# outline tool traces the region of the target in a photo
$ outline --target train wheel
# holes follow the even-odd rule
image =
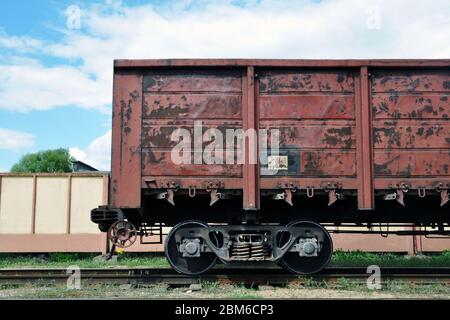
[[[116,246],[120,248],[127,248],[134,244],[137,238],[138,233],[136,227],[131,223],[127,221],[117,221],[109,228],[108,232],[108,236],[111,242]]]
[[[282,266],[288,270],[294,273],[303,274],[311,274],[316,273],[320,271],[327,266],[332,256],[333,250],[332,240],[327,230],[325,229],[319,224],[313,222],[305,221],[295,221],[288,224],[287,226],[304,227],[311,227],[318,228],[322,229],[325,235],[324,240],[321,251],[319,252],[317,257],[301,257],[298,252],[288,252],[282,257],[281,262]]]
[[[184,228],[201,227],[208,227],[208,224],[198,221],[184,221],[172,228],[167,237],[165,243],[165,255],[170,265],[179,273],[190,275],[195,275],[204,273],[211,269],[215,265],[217,258],[216,254],[212,252],[202,252],[200,257],[183,257],[182,253],[179,252],[175,237],[177,231]]]

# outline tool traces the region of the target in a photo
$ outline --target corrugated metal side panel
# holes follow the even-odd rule
[[[176,179],[181,178],[209,177],[213,180],[220,178],[242,178],[242,164],[217,164],[195,163],[194,136],[194,121],[201,121],[203,135],[207,129],[216,128],[226,137],[226,129],[242,129],[243,70],[233,69],[154,69],[145,72],[143,79],[144,100],[143,105],[142,140],[142,177],[159,177],[157,181],[162,181],[166,178]],[[191,163],[176,164],[172,161],[171,154],[173,148],[181,141],[173,141],[171,137],[175,130],[181,128],[187,130],[192,138],[191,145]],[[203,141],[203,149],[210,143]]]
[[[185,189],[194,183],[199,188],[204,188],[211,180],[224,182],[224,188],[244,189],[244,208],[257,208],[259,186],[263,189],[277,188],[280,183],[291,182],[302,188],[309,186],[322,189],[325,182],[338,182],[346,189],[358,189],[358,206],[361,210],[374,208],[373,189],[383,189],[406,178],[412,185],[433,184],[438,180],[448,185],[449,141],[448,111],[449,77],[448,61],[406,60],[317,61],[295,60],[149,60],[145,61],[120,61],[116,63],[114,110],[120,116],[113,119],[112,204],[119,207],[140,207],[140,187],[148,187],[150,182],[158,182],[153,188],[161,188],[175,180]],[[205,128],[275,128],[281,130],[281,148],[290,160],[289,169],[270,176],[265,174],[260,181],[249,165],[175,165],[169,157],[174,144],[169,137],[176,128],[185,128],[192,133],[195,120],[201,120]]]
[[[435,178],[450,176],[450,99],[450,70],[445,69],[415,69],[373,70],[371,81],[371,103],[373,118],[374,170],[375,178]]]
[[[260,129],[280,129],[280,155],[288,154],[289,168],[285,171],[280,170],[275,176],[264,176],[265,179],[278,179],[283,176],[302,178],[331,178],[356,177],[355,138],[355,74],[351,71],[344,69],[269,69],[259,71],[259,95],[258,99],[260,114]]]

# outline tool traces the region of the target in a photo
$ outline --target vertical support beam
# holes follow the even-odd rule
[[[71,233],[71,212],[72,194],[72,174],[69,174],[68,177],[68,185],[67,204],[67,216],[66,229],[66,233],[69,234]]]
[[[109,174],[104,174],[103,177],[103,188],[102,201],[102,205],[109,205],[109,186],[110,178]],[[101,233],[100,246],[100,252],[104,255],[106,255],[109,251],[109,241],[108,237],[107,232],[103,232]]]
[[[244,79],[243,92],[243,128],[246,132],[245,155],[245,162],[243,166],[243,178],[244,182],[243,191],[243,204],[244,210],[257,210],[260,208],[259,185],[259,160],[258,137],[259,122],[257,108],[255,101],[255,91],[256,93],[254,67],[248,65],[245,78]],[[257,163],[251,162],[250,152],[256,150],[256,157],[252,157]],[[249,139],[252,133],[251,131],[256,132],[254,139]],[[256,145],[251,145],[251,143],[255,143]]]
[[[104,255],[106,255],[108,253],[109,249],[109,243],[107,235],[107,232],[103,232],[101,233],[100,242],[100,249],[99,251]]]
[[[111,189],[110,199],[113,206],[123,208],[140,208],[141,204],[141,144],[142,110],[142,75],[135,72],[126,71],[116,69],[114,76],[114,86],[112,130],[112,148]]]
[[[32,224],[31,233],[34,234],[35,234],[36,226],[36,211],[37,191],[37,176],[35,173],[32,178],[33,179],[32,182]]]
[[[103,177],[103,188],[102,201],[102,205],[108,205],[109,203],[108,193],[109,187],[109,176],[108,174],[104,174]]]
[[[412,244],[413,250],[412,254],[416,255],[422,253],[422,236],[419,234],[415,234],[411,236],[412,240]],[[422,231],[421,227],[416,227],[414,224],[411,228],[411,229],[413,232]]]
[[[355,81],[356,125],[356,132],[357,152],[356,156],[357,160],[358,202],[358,208],[362,210],[367,210],[374,209],[373,165],[372,127],[372,118],[370,104],[369,77],[367,65],[360,68],[359,81]]]

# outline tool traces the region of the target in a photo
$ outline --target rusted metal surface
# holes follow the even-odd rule
[[[242,176],[242,165],[234,164],[174,164],[171,159],[171,150],[155,151],[157,150],[144,149],[142,156],[142,172],[143,176],[213,176],[236,177]],[[194,152],[192,152],[191,158],[194,159]]]
[[[448,69],[438,69],[412,70],[406,69],[382,70],[374,70],[371,83],[371,104],[373,112],[374,173],[376,179],[380,177],[393,177],[413,182],[417,177],[438,178],[446,180],[450,174],[450,124],[449,120],[450,110],[449,96],[450,92],[450,73]],[[424,185],[424,188],[433,188],[433,185]]]
[[[285,190],[280,185],[293,184],[299,189],[311,188],[323,190],[329,184],[339,184],[342,189],[358,192],[358,209],[373,209],[375,190],[395,190],[403,183],[416,190],[436,190],[440,195],[439,183],[444,191],[450,186],[450,68],[450,60],[314,60],[180,59],[176,60],[116,60],[115,65],[112,173],[111,188],[111,203],[116,207],[139,208],[141,204],[141,189],[160,189],[175,181],[179,189],[207,189],[210,184],[218,183],[222,189],[237,189],[243,191],[243,209],[259,209],[260,190],[276,189]],[[208,164],[204,163],[174,164],[171,158],[171,150],[178,142],[171,139],[172,132],[180,128],[185,129],[194,137],[194,121],[202,121],[203,135],[207,129],[216,128],[226,137],[226,129],[269,129],[267,141],[271,138],[270,129],[278,129],[280,133],[280,155],[288,157],[288,168],[269,175],[263,173],[263,164],[229,164],[225,149],[223,153],[224,163]],[[191,160],[198,158],[202,150],[191,150]],[[248,147],[245,156],[248,161],[249,151]]]
[[[153,188],[162,189],[170,183],[175,181],[178,185],[180,189],[188,190],[190,186],[199,189],[207,190],[208,186],[213,182],[211,181],[219,180],[212,177],[206,176],[197,176],[194,178],[191,176],[169,176],[145,177],[142,178],[142,188]],[[236,178],[224,177],[220,177],[220,184],[223,189],[238,189],[242,188],[242,177]]]
[[[259,91],[260,128],[269,129],[268,142],[271,138],[270,129],[278,129],[280,134],[280,154],[288,156],[288,169],[284,171],[280,170],[274,175],[262,176],[261,183],[263,188],[267,185],[275,185],[269,181],[277,181],[283,184],[280,178],[284,176],[289,176],[289,182],[300,188],[311,187],[322,189],[328,184],[330,177],[333,183],[343,178],[351,177],[356,178],[356,158],[355,149],[356,145],[355,124],[355,73],[351,70],[325,69],[262,69],[259,73]],[[307,181],[321,176],[325,180]]]
[[[139,208],[141,205],[141,187],[140,183],[141,175],[141,152],[142,108],[142,77],[140,73],[121,71],[116,71],[114,77],[113,117],[112,146],[111,191],[110,199],[113,206],[127,208]]]
[[[390,152],[380,151],[375,151],[374,162],[375,160],[375,174],[377,177],[384,176],[409,178],[415,176],[440,176],[444,177],[450,174],[449,168],[450,162],[450,157],[448,151],[439,151],[433,150],[429,151],[425,150],[415,150],[413,151],[394,151]]]
[[[142,68],[151,67],[208,67],[212,66],[235,67],[243,66],[268,67],[351,67],[369,66],[370,67],[449,67],[450,63],[450,59],[368,59],[325,60],[308,59],[304,60],[292,59],[161,59],[129,60],[124,59],[122,60],[116,60],[114,64],[116,68],[133,67],[138,67]]]
[[[172,120],[160,119],[156,120],[144,118],[142,124],[142,148],[159,148],[171,150],[174,146],[178,145],[178,141],[174,141],[170,138],[173,132],[178,129],[188,130],[192,138],[194,135],[194,120]],[[213,128],[222,133],[225,138],[226,134],[226,129],[238,129],[242,128],[242,120],[208,120],[202,120],[202,130],[201,134],[204,135],[207,129]],[[203,141],[201,146],[204,147],[211,142]]]
[[[354,93],[354,75],[348,71],[322,71],[320,70],[308,71],[292,69],[290,70],[263,71],[260,75],[259,85],[260,93],[296,93],[296,94],[304,92],[329,93]]]
[[[234,94],[224,95],[215,93],[197,94],[198,93],[171,95],[145,93],[144,98],[144,118],[171,119],[175,118],[190,119],[215,119],[219,118],[228,119],[242,119],[242,98],[240,94]]]
[[[167,69],[165,70],[152,71],[145,73],[143,81],[143,90],[146,92],[170,92],[177,93],[184,92],[188,93],[195,92],[199,92],[208,93],[206,92],[239,93],[242,91],[242,76],[239,70],[224,69],[211,71],[209,70],[194,70],[190,69],[180,70],[173,70]]]
[[[243,177],[244,181],[243,194],[243,209],[250,210],[258,209],[260,205],[259,201],[259,166],[255,163],[251,163],[250,159],[251,155],[250,153],[254,152],[256,158],[259,153],[258,150],[258,145],[252,152],[251,142],[248,138],[245,144],[245,159]],[[254,130],[258,129],[259,112],[257,110],[257,106],[255,102],[255,76],[254,67],[251,66],[247,68],[244,89],[244,114],[243,121],[244,125],[243,130]],[[258,144],[257,139],[254,143]]]
[[[354,97],[350,95],[335,96],[331,95],[308,95],[293,94],[289,95],[272,95],[274,96],[263,95],[259,97],[260,101],[259,105],[260,107],[261,119],[271,119],[275,117],[278,119],[343,119],[351,120],[355,118]],[[303,108],[297,108],[300,104]]]
[[[169,183],[163,177],[184,178],[188,179],[187,185],[195,185],[201,188],[209,182],[218,178],[238,177],[242,179],[243,171],[242,164],[235,164],[227,159],[226,149],[222,153],[224,164],[207,164],[202,161],[202,150],[191,149],[190,163],[179,164],[172,161],[171,150],[180,142],[171,138],[173,132],[178,129],[188,130],[192,138],[192,146],[195,134],[194,121],[200,121],[203,129],[199,134],[203,136],[208,129],[215,128],[226,137],[226,129],[243,129],[243,88],[244,75],[241,70],[228,70],[223,69],[205,70],[190,69],[174,70],[168,70],[146,71],[143,78],[144,97],[143,106],[142,135],[142,161],[141,166],[143,180],[147,177],[157,177],[156,187]],[[202,184],[198,179],[203,176],[215,177]],[[201,145],[203,149],[210,142],[203,140]],[[241,183],[234,187],[243,188]],[[194,161],[199,158],[202,162]]]
[[[264,120],[260,121],[260,128],[269,129],[268,138],[268,143],[270,143],[271,133],[270,129],[278,129],[280,132],[280,148],[320,148],[323,150],[337,149],[338,150],[346,149],[347,151],[354,150],[355,140],[355,121],[319,120],[321,121],[300,119],[296,121],[275,119],[271,120]]]
[[[369,74],[367,66],[363,66],[360,70],[359,75],[359,82],[357,85],[357,123],[357,150],[358,186],[358,209],[374,209],[374,199],[373,176],[372,131],[371,110],[369,104]]]

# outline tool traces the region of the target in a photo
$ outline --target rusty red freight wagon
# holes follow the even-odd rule
[[[450,60],[267,60],[225,59],[181,60],[116,60],[114,66],[114,83],[110,204],[93,210],[90,217],[108,236],[114,247],[127,247],[138,238],[145,243],[146,236],[160,232],[163,226],[175,226],[166,238],[165,253],[170,263],[179,273],[194,274],[205,272],[219,260],[228,264],[251,262],[279,262],[289,270],[304,274],[317,272],[327,265],[333,252],[329,232],[381,233],[446,235],[450,217],[448,191],[450,184]],[[392,226],[414,226],[409,232]]]

